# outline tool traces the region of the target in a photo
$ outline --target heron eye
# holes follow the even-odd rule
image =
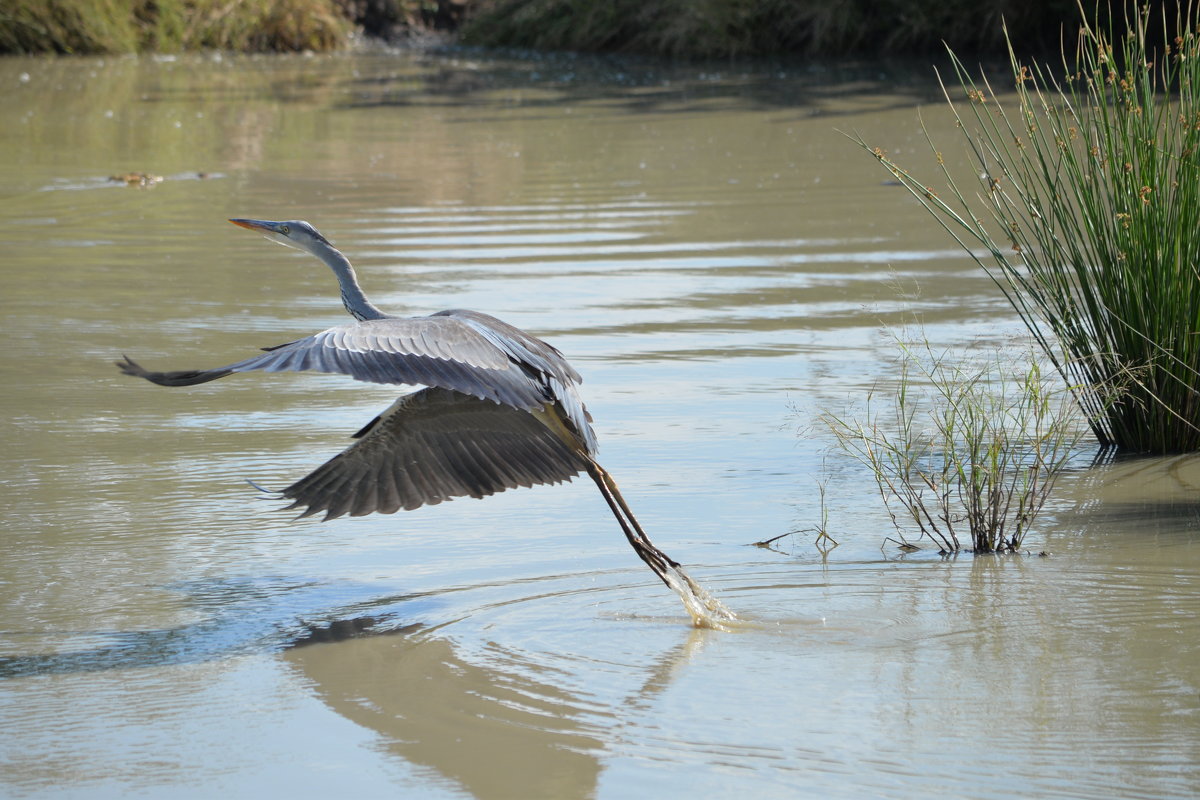
[[[290,233],[290,229],[288,225],[285,225],[281,226],[280,231],[282,234],[286,235]]]

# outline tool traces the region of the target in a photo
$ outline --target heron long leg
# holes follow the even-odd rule
[[[611,475],[591,457],[579,440],[563,423],[555,408],[552,406],[534,414],[578,454],[621,527],[625,537],[641,560],[648,565],[666,586],[679,595],[696,625],[702,627],[724,628],[723,623],[735,620],[735,615],[694,581],[678,563],[653,544],[630,509]]]
[[[709,627],[722,627],[722,623],[737,619],[734,614],[693,580],[683,567],[652,543],[629,508],[611,475],[589,456],[588,460],[588,472],[598,487],[619,522],[626,537],[637,554],[660,578],[668,587],[680,594],[697,625]],[[686,587],[677,585],[680,580]]]
[[[672,586],[666,575],[670,569],[679,570],[681,566],[651,543],[625,502],[609,473],[589,458],[588,472],[596,484],[620,525],[626,538],[637,554],[660,578],[668,587]]]
[[[587,470],[616,517],[628,541],[638,555],[659,577],[667,587],[678,593],[697,627],[725,628],[725,624],[736,619],[735,615],[694,581],[680,565],[651,543],[622,496],[613,477],[589,456],[585,456],[587,463]]]

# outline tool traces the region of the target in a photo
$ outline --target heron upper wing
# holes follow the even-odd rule
[[[288,508],[305,508],[302,517],[324,512],[327,520],[349,513],[356,516],[374,512],[391,513],[462,496],[483,497],[508,489],[569,480],[586,467],[585,461],[531,414],[453,391],[432,388],[405,395],[358,433],[355,443],[304,478],[283,490],[281,495],[294,501]]]
[[[555,348],[497,319],[476,312],[448,311],[426,317],[373,319],[335,327],[302,339],[268,349],[263,353],[229,365],[206,370],[150,372],[128,358],[117,364],[123,372],[166,386],[195,385],[239,372],[259,370],[271,372],[308,370],[349,375],[356,379],[375,383],[421,385],[449,389],[529,411],[536,410],[554,399],[552,382],[573,385],[581,379]]]
[[[545,374],[553,376],[562,381],[579,384],[583,380],[566,360],[558,349],[538,338],[531,336],[520,329],[490,315],[470,310],[454,309],[436,313],[429,319],[446,318],[455,320],[469,327],[494,346],[519,362],[526,364]]]
[[[433,316],[447,316],[459,320],[476,330],[479,334],[509,355],[514,360],[538,372],[542,382],[548,385],[552,397],[557,400],[568,422],[583,443],[589,454],[595,454],[597,447],[597,441],[591,425],[592,418],[583,403],[576,388],[583,380],[556,348],[492,316],[469,310],[448,310]]]

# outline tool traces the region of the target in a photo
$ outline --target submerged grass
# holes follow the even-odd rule
[[[945,197],[875,148],[874,154],[994,279],[1075,394],[1099,443],[1132,452],[1163,453],[1200,450],[1200,37],[1196,9],[1189,5],[1155,19],[1146,8],[1129,12],[1120,34],[1086,22],[1080,27],[1075,61],[1063,54],[1061,79],[1047,67],[1022,62],[1009,45],[1016,107],[1001,103],[987,80],[976,80],[956,57],[956,78],[967,100],[965,112],[942,87],[968,140],[979,184],[973,190],[955,180],[934,143],[929,141],[948,189]]]
[[[1085,429],[1068,393],[1042,374],[1034,351],[1022,362],[996,354],[975,365],[946,352],[936,353],[928,342],[912,343],[898,339],[900,376],[893,391],[884,396],[882,411],[871,392],[862,418],[827,413],[822,417],[844,452],[869,467],[903,545],[914,529],[944,552],[958,552],[967,545],[977,554],[1018,551]]]

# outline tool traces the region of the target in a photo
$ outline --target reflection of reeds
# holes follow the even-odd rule
[[[870,468],[901,539],[912,525],[945,552],[960,551],[967,534],[974,552],[1001,552],[1018,550],[1084,429],[1077,424],[1068,392],[1052,390],[1033,356],[1023,365],[997,355],[972,368],[933,351],[927,340],[918,346],[900,341],[900,378],[882,413],[872,405],[873,394],[868,397],[864,420],[827,413],[823,418],[844,451]]]
[[[7,0],[0,15],[0,52],[125,53],[147,50],[166,52],[207,48],[241,51],[290,51],[335,49],[345,43],[350,27],[331,0],[77,0]]]
[[[944,198],[875,148],[873,152],[993,278],[1071,387],[1100,443],[1133,452],[1174,452],[1200,450],[1200,43],[1197,11],[1190,7],[1178,15],[1177,37],[1162,23],[1166,47],[1153,48],[1155,22],[1144,11],[1126,18],[1127,29],[1118,35],[1085,23],[1080,31],[1077,55],[1061,82],[1046,69],[1021,63],[1010,47],[1010,62],[1016,86],[1016,108],[1004,108],[986,80],[977,83],[958,60],[953,61],[970,110],[954,112],[968,139],[982,184],[978,192],[964,191],[933,148],[949,190]]]

